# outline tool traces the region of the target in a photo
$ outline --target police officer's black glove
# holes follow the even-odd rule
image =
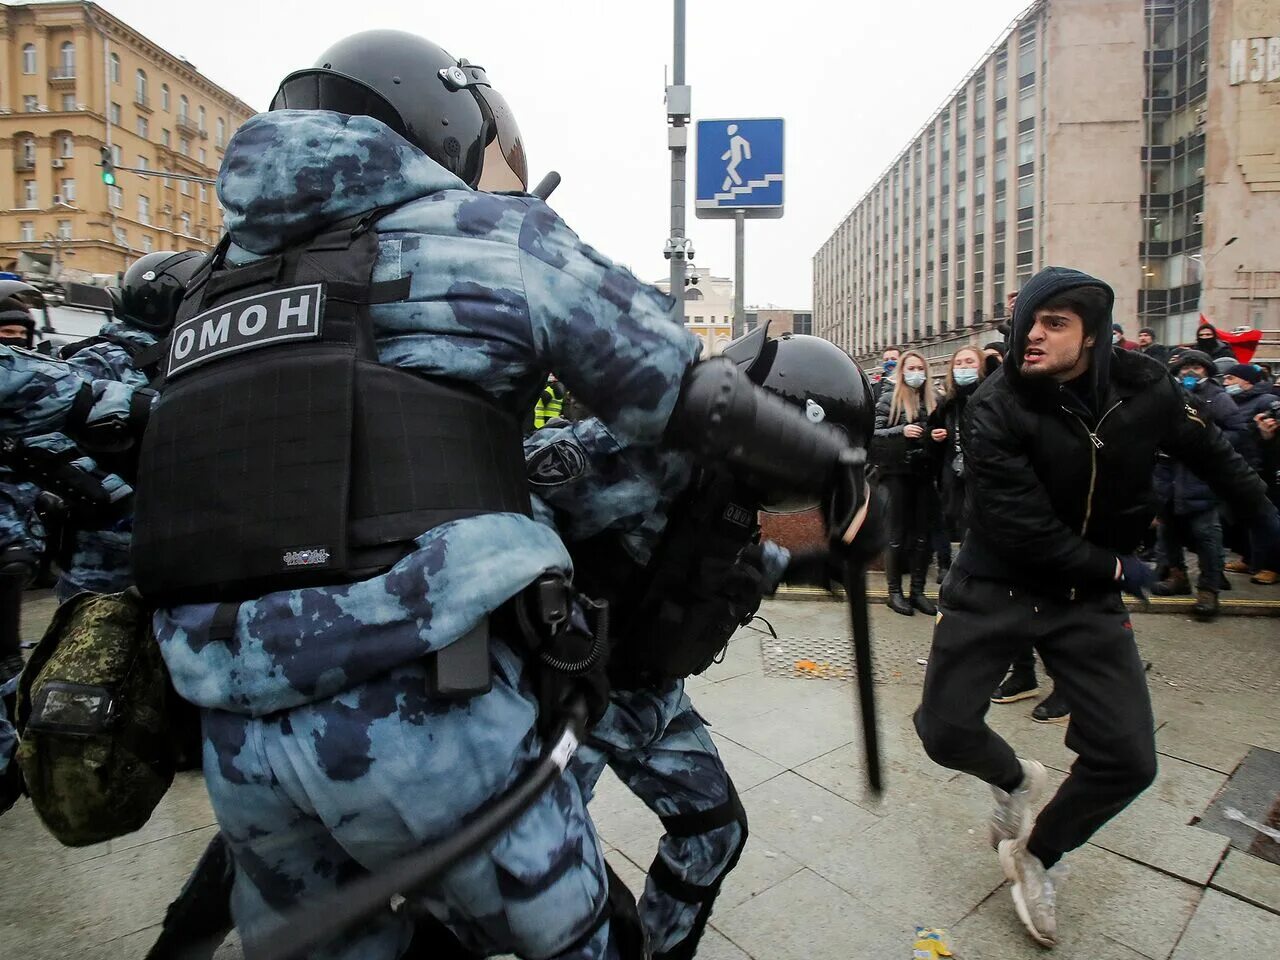
[[[1122,590],[1144,601],[1147,600],[1151,587],[1156,583],[1157,579],[1154,569],[1134,554],[1117,557],[1118,572],[1116,578]]]

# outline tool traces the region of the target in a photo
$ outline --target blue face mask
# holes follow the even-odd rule
[[[904,379],[907,386],[916,389],[920,388],[925,383],[926,377],[925,373],[913,371],[904,375]]]
[[[1225,391],[1232,396],[1240,394],[1243,390],[1242,386],[1235,384],[1225,386]]]
[[[885,360],[883,363],[883,369],[886,374],[893,372],[897,365],[897,360]]]
[[[978,381],[978,370],[975,368],[953,368],[953,378],[957,386],[966,386],[974,384]]]
[[[1183,374],[1180,379],[1182,385],[1188,390],[1192,390],[1201,382],[1201,378],[1191,374]]]

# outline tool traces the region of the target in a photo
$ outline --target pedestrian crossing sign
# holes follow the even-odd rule
[[[748,217],[780,218],[783,213],[784,179],[784,121],[780,118],[700,120],[697,125],[696,215],[701,218],[733,218],[740,210]]]

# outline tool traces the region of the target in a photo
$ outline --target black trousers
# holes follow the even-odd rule
[[[954,566],[943,584],[921,704],[915,714],[915,725],[927,754],[936,762],[1006,789],[1020,781],[1021,771],[1012,747],[984,723],[990,696],[1011,662],[1035,646],[1071,711],[1065,744],[1079,755],[1064,783],[1038,817],[1028,847],[1048,865],[1082,844],[1153,782],[1156,772],[1154,725],[1143,665],[1136,646],[1129,616],[1117,591],[1077,599],[1033,593],[1004,582],[977,578]]]

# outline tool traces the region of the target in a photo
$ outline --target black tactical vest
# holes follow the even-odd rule
[[[587,595],[608,600],[614,645],[610,657],[610,679],[618,688],[631,689],[699,674],[708,668],[724,649],[735,630],[755,613],[761,598],[759,591],[735,589],[743,581],[733,574],[744,549],[759,540],[758,506],[723,469],[705,469],[672,506],[665,529],[647,565],[641,568],[624,551],[617,535],[607,532],[573,548],[576,586]]]
[[[408,554],[422,532],[449,521],[491,512],[530,513],[519,424],[478,391],[462,383],[433,379],[377,361],[368,306],[407,298],[411,278],[372,283],[379,243],[370,227],[385,209],[337,223],[309,242],[238,268],[224,265],[227,238],[187,291],[170,338],[163,390],[142,439],[132,552],[138,587],[156,605],[247,600],[277,590],[357,581],[381,574]]]

